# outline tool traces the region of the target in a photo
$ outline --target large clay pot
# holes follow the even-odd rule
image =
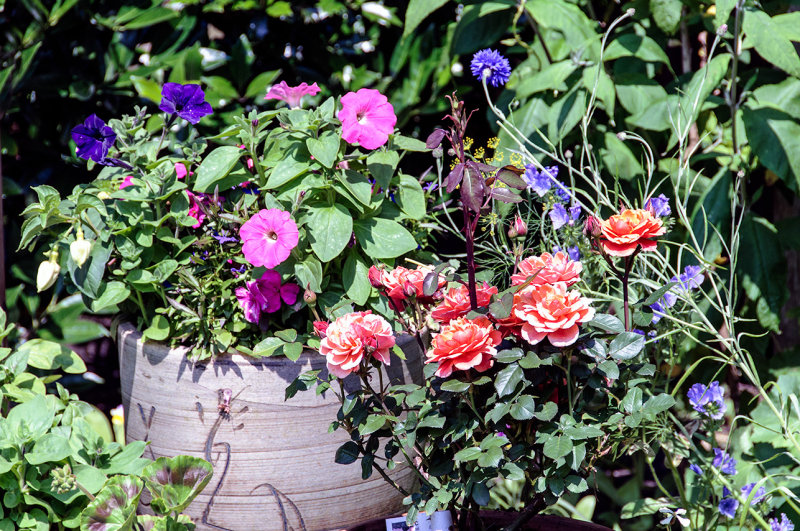
[[[320,530],[346,527],[394,513],[402,507],[402,496],[376,473],[367,480],[361,480],[361,466],[334,463],[335,451],[349,438],[344,430],[328,433],[328,427],[335,418],[340,404],[331,392],[318,397],[314,391],[302,392],[285,402],[285,387],[304,371],[324,368],[324,357],[314,352],[304,352],[296,363],[283,357],[253,358],[237,354],[226,355],[206,364],[191,364],[182,350],[173,350],[160,343],[141,341],[141,334],[129,323],[118,326],[120,371],[127,440],[150,441],[144,457],[154,458],[182,454],[206,458],[214,467],[214,475],[209,485],[185,511],[201,529],[258,530]],[[389,376],[399,383],[422,380],[422,353],[415,341],[402,337],[399,341],[408,361],[390,366]],[[390,476],[407,490],[414,481],[412,469],[398,466]],[[229,413],[219,404],[230,396]]]

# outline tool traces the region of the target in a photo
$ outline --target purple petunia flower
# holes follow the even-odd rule
[[[726,497],[721,500],[718,507],[720,514],[721,514],[730,518],[734,518],[739,505],[739,502],[734,498]]]
[[[777,518],[773,518],[768,521],[772,531],[794,531],[795,528],[793,523],[789,519],[785,513],[782,512],[780,522]]]
[[[201,118],[213,112],[211,105],[205,101],[205,95],[199,84],[190,84],[182,85],[178,83],[171,83],[167,82],[162,88],[162,100],[158,108],[168,114],[176,115],[184,119],[193,124],[197,124]]]
[[[689,467],[689,469],[698,475],[703,475],[703,471],[702,470],[699,466],[695,464],[691,464]]]
[[[532,165],[527,165],[524,173],[522,176],[523,180],[527,183],[528,187],[542,197],[550,190],[554,181],[558,174],[558,166],[545,167],[541,172]]]
[[[694,410],[713,419],[718,420],[722,418],[726,410],[723,393],[718,381],[714,381],[707,387],[700,383],[694,384],[687,393],[690,404]]]
[[[259,323],[262,312],[273,313],[279,310],[281,306],[281,301],[288,305],[295,304],[300,289],[298,285],[293,283],[281,284],[281,275],[273,270],[267,270],[259,280],[247,282],[245,287],[236,287],[235,294],[247,321],[254,323]]]
[[[479,51],[474,54],[470,64],[471,70],[476,79],[481,80],[485,78],[488,83],[495,87],[503,85],[507,82],[510,76],[511,70],[509,61],[497,51],[488,48]]]
[[[736,475],[736,467],[737,461],[734,459],[724,451],[718,448],[714,448],[714,452],[715,456],[713,460],[712,465],[720,470],[723,474],[732,475]]]
[[[105,160],[110,147],[113,146],[116,139],[116,135],[112,129],[101,119],[97,115],[92,114],[85,120],[83,124],[76,125],[72,130],[71,135],[77,146],[77,156],[81,158],[94,161],[99,163]]]
[[[653,216],[660,217],[666,217],[671,215],[671,209],[669,205],[669,199],[663,194],[661,194],[657,197],[651,198],[646,202],[645,207]]]
[[[751,501],[751,505],[754,505],[758,503],[763,500],[766,495],[766,489],[762,486],[756,490]],[[741,494],[743,498],[748,498],[756,484],[757,483],[750,483],[741,487]]]

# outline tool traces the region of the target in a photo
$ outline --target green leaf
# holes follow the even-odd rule
[[[252,355],[256,357],[267,357],[275,354],[277,350],[284,346],[287,342],[277,337],[267,337],[252,348]]]
[[[399,195],[397,199],[398,205],[404,213],[413,219],[420,220],[426,216],[427,211],[425,197],[422,187],[416,178],[406,175],[401,174],[399,178],[399,183],[398,187]]]
[[[550,437],[543,446],[543,452],[545,456],[555,460],[566,456],[572,451],[574,445],[570,437],[562,434],[558,434]]]
[[[152,320],[150,326],[144,330],[143,334],[146,338],[158,341],[164,341],[169,337],[170,331],[170,323],[164,315],[156,315]]]
[[[358,220],[352,225],[357,239],[364,253],[372,258],[381,259],[396,258],[417,248],[417,242],[409,232],[397,222],[380,218],[372,218],[364,220]]]
[[[489,490],[485,484],[486,483],[474,483],[471,490],[471,495],[474,501],[480,506],[487,506],[490,502],[491,499]]]
[[[499,397],[502,397],[510,394],[514,392],[518,384],[522,381],[524,377],[522,368],[517,364],[512,364],[500,371],[494,381],[494,385]]]
[[[147,99],[157,104],[161,102],[161,86],[154,81],[139,76],[131,75],[130,79],[135,89],[140,97]]]
[[[441,390],[456,393],[460,393],[466,391],[470,386],[470,382],[464,382],[460,380],[456,379],[451,379],[442,383]]]
[[[529,395],[521,395],[513,404],[510,411],[512,417],[517,420],[528,420],[534,417],[535,409],[535,402],[533,397]]]
[[[714,27],[719,28],[723,24],[727,23],[731,13],[735,7],[737,0],[715,0],[715,7],[716,11],[714,21]]]
[[[153,495],[151,506],[157,514],[178,513],[182,512],[205,487],[211,479],[213,470],[211,464],[200,458],[182,455],[173,458],[161,457],[146,467],[142,473],[143,480]]]
[[[671,35],[675,32],[680,22],[681,18],[683,3],[679,0],[650,0],[650,9],[654,20],[659,28],[666,34]]]
[[[566,40],[568,48],[593,59],[597,58],[599,51],[600,37],[597,31],[597,23],[589,18],[577,5],[563,0],[532,0],[525,3],[525,7],[535,21],[546,28],[557,30],[563,34]]]
[[[649,516],[658,513],[659,509],[670,506],[669,502],[665,500],[658,500],[650,498],[646,498],[628,502],[623,506],[620,514],[620,518],[625,519],[629,519],[641,516]]]
[[[196,179],[194,185],[194,192],[212,193],[217,186],[221,190],[225,190],[246,180],[244,172],[235,172],[233,167],[237,166],[243,167],[239,161],[244,151],[235,146],[222,146],[215,149],[207,156],[203,160],[196,171]]]
[[[665,295],[669,291],[674,287],[680,283],[677,282],[669,282],[652,293],[642,301],[635,303],[635,306],[649,306],[655,303]]]
[[[634,358],[641,352],[644,347],[645,341],[645,337],[634,332],[623,332],[613,339],[609,347],[609,356],[617,360],[628,360]]]
[[[337,178],[359,203],[365,206],[370,206],[372,199],[372,185],[366,177],[357,171],[351,170],[345,170],[336,176]]]
[[[51,341],[35,338],[24,343],[18,348],[18,352],[27,354],[28,358],[27,362],[29,366],[45,370],[62,370],[65,372],[73,374],[81,374],[86,372],[86,367],[83,361],[77,354],[67,347]]]
[[[367,156],[367,167],[369,171],[375,179],[376,183],[383,189],[389,188],[390,183],[400,159],[399,154],[394,151],[378,151]]]
[[[781,178],[788,186],[796,191],[800,189],[800,124],[798,118],[771,106],[757,106],[749,101],[743,108],[742,117],[747,137],[753,151],[758,157],[761,163]]]
[[[620,319],[610,314],[596,314],[588,324],[590,326],[596,327],[613,333],[620,333],[625,332],[624,325]]]
[[[72,449],[67,438],[55,433],[47,433],[37,440],[32,450],[25,454],[25,460],[32,465],[37,465],[48,462],[57,462],[67,458],[72,454]]]
[[[648,416],[652,417],[669,409],[675,404],[675,399],[670,395],[662,392],[661,394],[651,397],[644,403],[643,413]]]
[[[492,467],[496,467],[499,463],[503,456],[502,448],[494,446],[489,448],[478,457],[477,464],[478,466],[483,468]]]
[[[404,28],[403,33],[403,37],[410,35],[419,25],[427,17],[436,10],[446,4],[448,0],[410,0],[406,11]]]
[[[619,378],[620,373],[618,364],[613,360],[606,360],[598,365],[598,369],[604,373],[607,377],[611,379],[615,379]]]
[[[96,313],[115,310],[117,305],[127,300],[130,295],[130,290],[125,284],[119,281],[111,281],[104,284],[97,299],[92,301],[91,306],[91,310]]]
[[[321,285],[323,273],[321,263],[314,256],[309,256],[301,262],[295,263],[294,270],[295,275],[299,281],[302,288],[308,288],[317,293],[322,292]]]
[[[669,58],[661,46],[654,40],[647,36],[641,36],[634,33],[628,33],[617,38],[608,45],[604,52],[604,61],[614,60],[623,57],[635,57],[640,60],[646,62],[660,62],[670,66]]]
[[[326,131],[318,138],[310,138],[306,139],[306,145],[311,155],[326,168],[332,168],[337,157],[340,145],[340,135],[331,131]]]
[[[547,402],[542,405],[542,409],[534,414],[536,418],[544,422],[548,422],[554,418],[558,411],[557,403],[553,402]]]
[[[392,147],[399,150],[422,152],[429,151],[424,142],[418,139],[397,134],[392,134]]]
[[[356,461],[360,455],[358,445],[352,441],[348,441],[338,448],[335,454],[335,462],[341,464],[350,464]]]
[[[311,166],[308,162],[298,161],[291,158],[285,158],[277,163],[271,170],[267,179],[266,188],[271,190],[276,189],[311,170]]]
[[[245,91],[245,98],[256,98],[265,94],[269,87],[277,78],[280,74],[281,70],[270,71],[264,72],[255,77],[248,85]]]
[[[738,272],[742,277],[742,283],[748,298],[757,302],[756,311],[760,324],[774,331],[779,331],[781,309],[788,298],[789,293],[786,288],[787,270],[780,236],[775,227],[763,218],[747,212],[741,225],[741,247],[748,250],[739,254]]]
[[[627,144],[622,141],[613,133],[607,132],[604,136],[604,147],[600,149],[601,156],[604,164],[610,174],[621,178],[628,181],[632,180],[634,177],[644,175],[644,170],[639,161]]]
[[[556,142],[564,138],[580,121],[586,111],[586,93],[583,89],[575,90],[560,98],[552,105],[549,112],[548,137],[552,142]]]
[[[775,66],[795,77],[800,77],[800,58],[786,30],[783,25],[775,23],[773,18],[761,10],[755,9],[745,9],[743,27],[745,35],[745,45],[752,44],[760,55]]]
[[[348,255],[343,268],[343,281],[345,286],[347,286],[347,295],[355,303],[359,305],[365,304],[371,293],[372,288],[368,278],[369,267],[354,249]]]
[[[12,408],[6,417],[3,427],[6,437],[17,435],[18,439],[25,442],[39,440],[51,427],[56,414],[52,401],[47,399],[42,395],[37,395],[36,397]]]
[[[310,207],[306,224],[308,237],[312,248],[322,262],[329,262],[338,256],[347,245],[350,240],[353,229],[353,220],[347,209],[338,204],[322,207]]]
[[[631,414],[635,412],[640,412],[642,408],[643,397],[641,388],[635,387],[630,389],[619,405],[620,410],[626,413]]]
[[[291,361],[297,361],[302,353],[303,349],[303,344],[298,342],[293,342],[289,343],[286,343],[283,348],[283,355]]]
[[[482,451],[479,447],[467,447],[457,452],[454,456],[454,460],[457,462],[464,462],[474,460],[478,458],[481,455]]]
[[[363,436],[365,436],[373,433],[384,427],[387,421],[386,417],[382,415],[376,414],[372,414],[367,417],[366,421],[359,426],[359,433]]]

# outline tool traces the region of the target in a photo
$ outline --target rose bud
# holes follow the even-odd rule
[[[413,283],[407,280],[403,283],[403,293],[404,293],[406,297],[412,297],[417,295],[415,287]]]
[[[57,251],[53,250],[50,255],[50,259],[41,263],[40,263],[37,274],[37,292],[41,292],[49,288],[54,284],[58,277],[60,272],[60,267],[57,262],[58,256]]]
[[[323,321],[314,321],[313,324],[315,334],[321,338],[325,338],[327,334],[326,334],[328,327],[330,323]]]
[[[590,237],[599,237],[601,234],[601,228],[599,223],[597,219],[591,215],[587,217],[585,222],[583,232],[585,236]]]
[[[381,270],[377,267],[373,265],[369,269],[368,276],[371,286],[379,289],[383,287],[383,284],[381,280],[382,276]]]
[[[309,288],[305,288],[303,295],[303,300],[310,306],[316,304],[317,297],[314,291]]]
[[[90,255],[91,249],[91,241],[84,239],[82,230],[78,229],[76,240],[70,244],[70,254],[72,258],[79,267],[82,267]]]
[[[520,215],[516,215],[516,216],[508,232],[509,238],[522,237],[526,235],[528,229],[526,224]]]

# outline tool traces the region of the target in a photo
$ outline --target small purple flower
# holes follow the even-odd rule
[[[559,201],[563,202],[567,202],[571,200],[571,195],[566,188],[564,184],[559,181],[556,181],[556,185],[555,187],[554,194]]]
[[[110,147],[113,146],[116,139],[116,135],[110,127],[101,119],[97,115],[92,114],[85,120],[83,124],[76,125],[72,130],[71,135],[77,146],[77,156],[84,159],[91,160],[98,163],[103,162],[106,158]]]
[[[570,207],[569,211],[570,217],[570,225],[574,224],[580,217],[582,210],[580,204],[575,204]]]
[[[684,272],[678,277],[673,277],[672,281],[680,282],[682,287],[685,289],[696,289],[700,287],[704,280],[704,276],[702,273],[702,266],[690,265],[685,267]]]
[[[718,381],[714,381],[707,387],[700,383],[694,384],[687,393],[690,404],[694,410],[713,419],[718,420],[722,418],[726,410],[723,393]]]
[[[794,531],[794,525],[789,519],[785,513],[782,512],[780,522],[777,518],[773,518],[768,521],[772,531]]]
[[[653,216],[660,217],[666,217],[671,215],[671,209],[669,206],[669,199],[663,194],[661,194],[657,197],[651,198],[646,202],[645,209],[649,211]]]
[[[557,230],[566,225],[569,220],[568,214],[564,206],[560,203],[556,203],[550,211],[549,216],[553,224],[553,228]]]
[[[522,176],[523,180],[527,183],[528,187],[542,197],[549,191],[552,186],[552,184],[558,174],[558,166],[545,167],[541,172],[532,165],[527,165],[524,173]]]
[[[510,76],[511,70],[509,61],[497,51],[488,48],[479,51],[474,54],[470,64],[472,74],[479,80],[486,79],[487,83],[495,87],[503,85],[507,82]]]
[[[720,470],[723,474],[732,475],[736,475],[736,467],[737,461],[734,459],[724,451],[718,448],[714,448],[714,452],[715,456],[713,460],[712,465]]]
[[[217,240],[220,245],[227,243],[231,243],[239,241],[238,238],[233,237],[225,235],[221,235],[216,232],[214,232],[213,237]]]
[[[189,84],[183,85],[176,83],[165,83],[162,89],[162,100],[158,108],[168,114],[176,115],[184,119],[193,124],[197,124],[201,118],[212,113],[212,107],[205,100],[205,95],[199,84]]]
[[[740,502],[733,498],[727,497],[721,500],[718,507],[720,514],[721,514],[730,518],[734,518]]]
[[[698,475],[703,475],[703,471],[702,470],[699,466],[695,464],[691,464],[689,467],[689,469]]]
[[[763,500],[766,495],[766,489],[762,486],[756,490],[751,501],[751,505],[754,505],[758,503]],[[750,483],[741,487],[741,494],[744,499],[749,497],[756,484],[757,483]]]
[[[578,246],[571,246],[566,249],[566,252],[570,259],[574,261],[579,261],[581,257],[581,254]],[[552,250],[553,254],[564,250],[558,246],[553,246]]]

